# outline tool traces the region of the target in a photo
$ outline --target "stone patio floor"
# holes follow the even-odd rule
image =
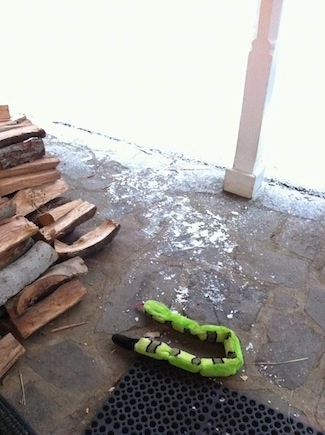
[[[171,339],[169,329],[154,322],[135,308],[136,302],[155,298],[199,322],[225,325],[234,330],[240,338],[246,364],[236,376],[222,379],[223,384],[252,396],[277,409],[294,416],[325,432],[325,198],[266,181],[254,200],[247,200],[222,192],[224,169],[202,162],[190,160],[179,154],[169,154],[66,126],[52,124],[47,127],[46,149],[61,159],[59,168],[71,189],[64,196],[73,199],[81,198],[97,205],[98,211],[95,217],[75,231],[86,231],[105,218],[114,219],[122,225],[116,238],[103,250],[85,260],[90,273],[80,278],[89,292],[83,301],[23,342],[26,352],[1,381],[0,393],[10,401],[40,435],[82,434],[111,389],[137,357],[132,352],[115,348],[110,337],[117,332],[139,338],[146,332],[159,330],[166,341]],[[85,325],[53,333],[52,328],[84,321]],[[22,394],[19,375],[23,376],[27,405],[20,404]]]

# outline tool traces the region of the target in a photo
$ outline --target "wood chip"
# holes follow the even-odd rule
[[[22,391],[22,399],[18,402],[24,406],[26,406],[26,398],[24,385],[23,378],[21,373],[19,373],[20,382]]]

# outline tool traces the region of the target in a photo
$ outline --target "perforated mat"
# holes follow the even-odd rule
[[[320,435],[324,434],[294,418],[289,418],[283,414],[238,392],[225,387],[213,380],[189,373],[171,366],[167,363],[140,357],[122,378],[86,430],[85,435],[105,434],[109,435],[128,434],[151,435],[155,434],[174,435],[180,434],[193,435],[215,434],[258,435],[263,434],[274,435],[283,434],[298,435],[309,434]]]
[[[20,415],[17,411],[4,397],[0,395],[0,435],[37,435],[34,431],[24,419]]]

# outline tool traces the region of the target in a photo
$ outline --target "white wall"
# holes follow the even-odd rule
[[[281,24],[279,33],[276,70],[272,99],[269,108],[263,133],[263,139],[268,155],[267,175],[288,180],[292,183],[325,191],[324,151],[325,147],[325,126],[324,122],[325,104],[325,5],[325,0],[284,0]]]
[[[46,1],[38,0],[23,1],[11,0],[1,14],[0,36],[2,65],[6,65],[5,69],[1,68],[0,94],[4,101],[21,111],[58,120],[66,121],[155,148],[159,147],[181,151],[226,165],[231,165],[236,141],[246,63],[255,15],[255,0],[136,0],[95,0],[91,1],[71,0]]]
[[[50,119],[65,121],[154,148],[171,149],[231,167],[236,144],[246,64],[256,9],[256,0],[58,0],[54,2],[42,0],[9,0],[0,12],[0,100],[15,110]],[[274,91],[262,137],[268,152],[268,175],[287,179],[298,184],[325,189],[325,172],[322,167],[325,132],[323,117],[325,102],[325,0],[285,0],[280,30]]]

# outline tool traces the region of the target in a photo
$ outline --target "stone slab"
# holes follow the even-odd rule
[[[268,342],[260,347],[255,361],[260,362],[274,362],[278,364],[266,364],[259,367],[260,372],[268,379],[280,386],[290,389],[294,389],[304,384],[311,370],[315,368],[318,364],[325,347],[325,338],[314,331],[301,317],[296,314],[277,313],[272,315],[267,323],[267,328]],[[284,363],[284,362],[302,358],[309,358],[306,360],[290,363]]]
[[[248,244],[244,244],[238,247],[237,252],[236,259],[243,269],[244,273],[258,280],[294,288],[299,288],[304,286],[306,282],[308,274],[308,262],[303,259],[285,254],[279,249],[271,249],[260,243],[253,240]]]
[[[94,390],[105,378],[105,376],[95,359],[80,345],[68,340],[64,340],[40,350],[36,356],[28,361],[29,366],[40,376],[47,382],[52,384],[56,387],[65,390],[73,391],[79,393]]]
[[[246,209],[239,217],[237,226],[239,235],[246,240],[267,241],[273,239],[282,228],[283,223],[286,219],[283,215],[272,210],[267,210],[254,207],[247,207]]]
[[[230,328],[249,330],[256,321],[257,316],[267,297],[266,293],[249,284],[246,280],[240,280],[240,276],[235,280],[231,280],[225,276],[217,273],[207,272],[202,270],[198,270],[190,276],[190,290],[188,299],[189,303],[186,307],[186,313],[189,317],[201,322],[224,325]]]
[[[21,405],[22,398],[22,394],[21,390],[16,392],[13,397],[7,397],[8,401],[13,405],[22,416],[31,426],[37,434],[44,434],[48,433],[49,428],[57,426],[57,415],[61,413],[60,406],[48,396],[44,390],[42,385],[35,382],[35,381],[25,382],[24,386],[26,401],[26,405]]]
[[[325,331],[325,290],[322,288],[311,288],[308,294],[308,297],[305,308],[306,313]]]
[[[315,221],[310,219],[293,218],[288,218],[282,229],[281,233],[276,236],[275,241],[280,246],[302,257],[313,259],[318,254],[325,252],[325,228]]]

